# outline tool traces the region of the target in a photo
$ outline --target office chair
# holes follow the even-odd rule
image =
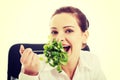
[[[8,65],[7,76],[7,80],[18,80],[18,77],[21,69],[20,56],[21,56],[19,52],[19,49],[21,44],[20,44],[15,44],[11,46],[9,50],[8,57]],[[37,54],[43,54],[43,49],[44,51],[43,46],[45,44],[32,44],[24,43],[24,44],[22,42],[22,46],[23,44],[26,49],[27,48],[32,48],[33,51]],[[86,44],[86,47],[81,50],[90,51],[90,49],[89,48]]]

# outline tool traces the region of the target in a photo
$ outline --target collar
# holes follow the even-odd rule
[[[91,63],[90,60],[90,56],[88,55],[91,55],[90,52],[86,51],[81,51],[80,53],[80,57],[78,67],[81,71],[81,69],[92,70],[92,68],[90,64]]]

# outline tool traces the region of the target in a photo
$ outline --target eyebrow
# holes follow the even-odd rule
[[[49,29],[58,29],[56,27],[52,27]]]
[[[62,28],[66,28],[70,27],[74,28],[74,26],[65,26]],[[58,29],[56,27],[52,27],[49,29]]]
[[[65,26],[62,28],[66,28],[70,27],[74,28],[74,26]]]

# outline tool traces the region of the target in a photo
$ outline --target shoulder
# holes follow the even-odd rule
[[[87,60],[95,60],[99,58],[94,54],[90,52],[86,51],[81,51],[80,56],[82,59]]]
[[[80,54],[80,63],[81,61],[80,65],[82,63],[83,66],[86,70],[86,68],[90,70],[91,74],[94,79],[95,80],[106,80],[106,78],[101,68],[100,63],[98,57],[94,54],[90,52],[86,51],[82,51]]]
[[[100,63],[98,57],[94,54],[90,52],[86,51],[81,51],[80,56],[80,60],[81,58],[82,63],[86,64],[89,68],[94,69],[99,68],[100,67]]]

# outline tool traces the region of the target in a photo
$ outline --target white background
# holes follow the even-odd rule
[[[0,3],[0,80],[6,80],[7,76],[7,65],[8,53],[9,49],[13,44],[20,43],[42,43],[46,42],[48,38],[47,37],[49,33],[49,21],[51,16],[55,9],[59,8],[60,6],[64,6],[68,5],[77,7],[79,8],[85,13],[89,20],[90,24],[89,32],[90,34],[88,41],[88,45],[90,46],[91,52],[94,52],[98,57],[100,61],[101,65],[102,68],[107,78],[107,80],[119,80],[120,78],[119,74],[120,70],[120,57],[120,50],[119,52],[120,46],[120,29],[119,31],[120,23],[120,11],[119,0],[42,0],[44,1],[36,0],[1,0]]]

